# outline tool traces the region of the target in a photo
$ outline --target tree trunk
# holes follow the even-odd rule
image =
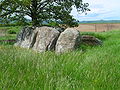
[[[34,26],[38,26],[39,24],[39,22],[36,16],[38,15],[35,14],[33,15],[32,16],[32,25]]]
[[[31,14],[32,20],[32,25],[34,26],[38,26],[39,24],[38,18],[38,14],[37,10],[38,12],[37,8],[38,4],[37,0],[33,0],[31,1],[32,3],[32,10]]]

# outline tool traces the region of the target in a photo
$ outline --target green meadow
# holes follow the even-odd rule
[[[97,46],[91,47],[93,46],[80,45],[80,47],[77,51],[61,54],[57,54],[53,52],[51,52],[39,53],[32,50],[25,49],[18,47],[14,47],[13,44],[8,43],[0,42],[0,90],[120,90],[120,30],[114,30],[114,31],[94,33],[87,32],[87,33],[82,32],[81,34],[87,34],[92,35],[97,37],[103,41],[103,45],[101,46]],[[10,29],[6,31],[8,34],[0,37],[0,40],[13,39],[15,39],[18,32],[21,27],[6,27]],[[17,32],[11,34],[9,30]]]

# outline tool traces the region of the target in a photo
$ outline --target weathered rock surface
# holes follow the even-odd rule
[[[72,51],[77,48],[80,44],[80,32],[74,29],[70,28],[67,29],[63,32],[62,32],[57,41],[56,48],[56,52],[59,53],[67,52]]]
[[[39,52],[43,52],[51,50],[54,50],[55,48],[56,43],[58,38],[60,34],[60,32],[54,28],[50,27],[49,27],[43,26],[45,27],[40,27],[39,29],[38,27],[34,30],[37,31],[37,35],[35,43],[33,47],[33,49],[39,51]]]
[[[44,27],[35,27],[37,28],[33,27],[35,28],[31,27],[27,27],[23,28],[23,30],[18,34],[17,39],[17,43],[15,43],[15,46],[19,46],[25,48],[32,48],[34,50],[41,52],[49,51],[50,50],[54,50],[55,48],[56,43],[58,38],[60,34],[60,32],[56,29],[52,27],[42,26]]]
[[[100,45],[102,45],[102,41],[97,38],[93,36],[88,35],[84,35],[81,37],[82,43],[93,46]]]
[[[36,31],[33,30],[36,28],[32,27],[24,27],[22,31],[21,29],[21,32],[18,34],[17,39],[17,43],[16,41],[15,46],[19,46],[25,48],[32,48],[33,44],[34,44],[34,40],[36,36]]]
[[[25,48],[29,48],[27,49],[31,48],[36,51],[40,52],[51,51],[55,51],[59,53],[71,51],[75,50],[78,46],[80,46],[81,39],[80,36],[80,32],[74,29],[69,28],[64,31],[63,29],[59,28],[50,27],[46,26],[41,26],[43,27],[27,27],[23,28],[19,34],[18,33],[17,39],[17,43],[16,41],[15,46],[19,46]]]

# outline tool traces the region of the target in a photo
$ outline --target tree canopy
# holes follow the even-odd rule
[[[32,24],[35,26],[40,25],[44,22],[43,21],[49,22],[53,21],[57,23],[59,23],[66,24],[70,26],[75,26],[76,24],[76,20],[72,17],[74,16],[70,15],[71,11],[72,11],[73,7],[77,9],[78,12],[82,13],[88,11],[90,11],[89,7],[88,9],[89,4],[87,3],[83,3],[82,0],[0,0],[0,17],[12,17],[19,16],[21,18],[25,18],[25,16],[27,16],[31,17]]]

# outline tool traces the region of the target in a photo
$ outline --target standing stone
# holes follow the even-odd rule
[[[21,29],[21,32],[18,34],[17,39],[17,43],[16,41],[15,46],[19,46],[25,48],[32,48],[33,44],[34,46],[36,35],[37,35],[37,31],[34,31],[35,28],[33,27],[24,27],[22,31]]]
[[[67,29],[63,32],[61,34],[58,39],[56,46],[56,52],[59,53],[67,52],[75,50],[80,44],[80,40],[81,42],[80,37],[80,32],[74,29],[70,28]]]
[[[36,41],[33,47],[33,50],[40,51],[38,52],[43,52],[53,50],[55,49],[55,46],[58,38],[60,34],[60,32],[54,28],[52,27],[42,26],[44,27],[37,27],[35,31],[39,32],[37,34]]]

